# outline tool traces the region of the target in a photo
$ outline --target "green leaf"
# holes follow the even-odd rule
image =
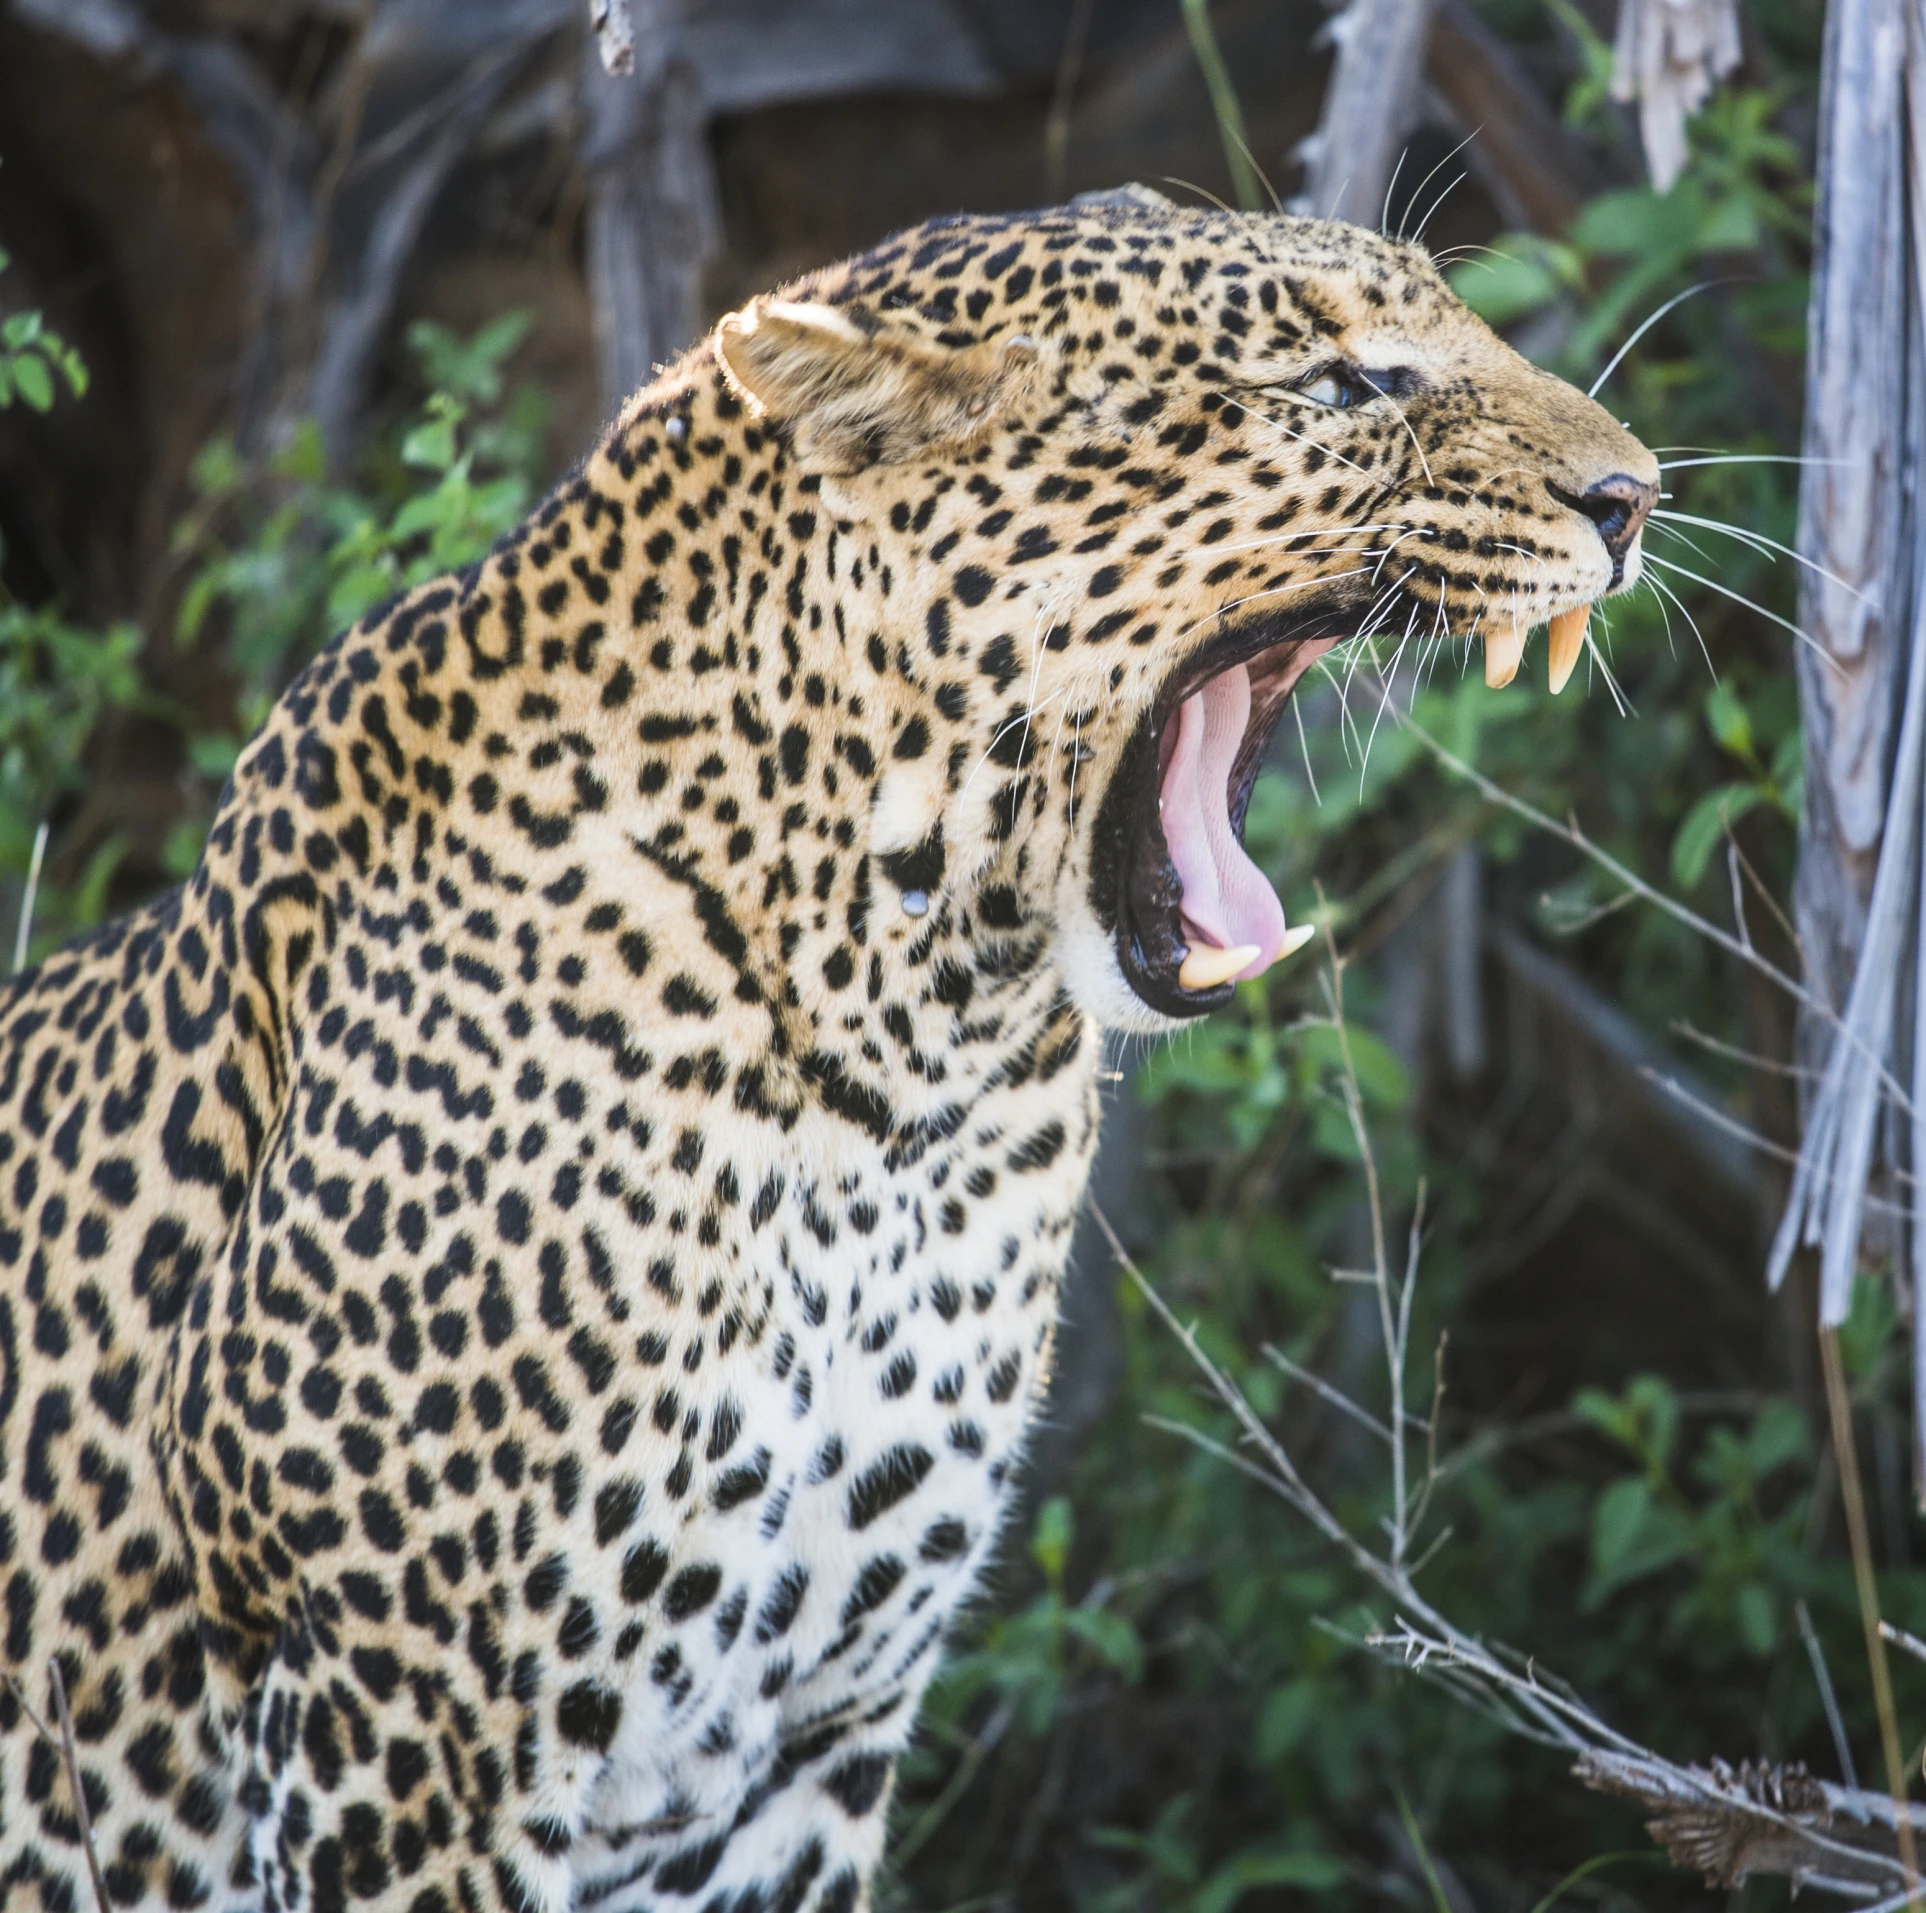
[[[1889,1284],[1878,1278],[1862,1274],[1855,1278],[1848,1318],[1839,1330],[1841,1359],[1849,1378],[1857,1383],[1873,1374],[1899,1329],[1898,1310]]]
[[[1347,1032],[1352,1064],[1360,1091],[1366,1102],[1387,1110],[1402,1108],[1408,1098],[1409,1084],[1404,1067],[1383,1040],[1362,1025],[1352,1025]]]
[[[1755,1480],[1762,1480],[1790,1462],[1806,1460],[1811,1452],[1810,1430],[1804,1411],[1791,1401],[1770,1401],[1761,1408],[1746,1438],[1745,1447],[1749,1470]]]
[[[1728,827],[1758,805],[1767,794],[1759,784],[1730,783],[1705,794],[1690,808],[1674,839],[1671,857],[1673,876],[1681,888],[1690,890],[1700,882]]]
[[[196,456],[190,468],[192,481],[197,491],[206,497],[221,496],[233,491],[241,482],[245,473],[243,461],[232,440],[223,436],[209,441]]]
[[[197,735],[188,741],[188,759],[198,774],[215,782],[223,781],[232,771],[240,751],[240,741],[227,732]]]
[[[417,426],[403,438],[400,456],[407,465],[441,472],[454,463],[457,453],[454,425],[452,419],[441,417],[428,420]]]
[[[207,831],[206,821],[192,817],[181,817],[171,827],[163,843],[160,858],[163,869],[177,881],[184,880],[193,873],[205,842]]]
[[[326,605],[326,622],[331,632],[343,630],[396,590],[397,582],[392,566],[382,563],[369,563],[355,567],[336,580],[330,590]]]
[[[1061,1495],[1047,1498],[1038,1510],[1031,1543],[1031,1554],[1053,1587],[1059,1584],[1065,1570],[1074,1532],[1074,1517],[1071,1502]]]
[[[1257,1848],[1244,1851],[1214,1871],[1185,1904],[1187,1913],[1226,1913],[1247,1893],[1261,1888],[1296,1887],[1311,1891],[1328,1891],[1343,1885],[1349,1877],[1347,1867],[1335,1857],[1314,1851]]]
[[[41,334],[42,314],[35,310],[15,313],[0,324],[0,343],[17,351],[31,344]]]
[[[1256,1746],[1260,1760],[1273,1764],[1282,1760],[1295,1749],[1315,1719],[1319,1688],[1315,1681],[1300,1677],[1274,1689],[1260,1714],[1256,1732]]]
[[[1706,252],[1729,251],[1751,251],[1760,244],[1761,226],[1757,208],[1750,195],[1735,194],[1725,198],[1712,209],[1701,225],[1698,235],[1699,249]]]
[[[1778,1642],[1779,1631],[1774,1603],[1766,1589],[1753,1582],[1740,1588],[1735,1601],[1735,1611],[1741,1635],[1753,1653],[1762,1658],[1771,1654]]]
[[[326,474],[326,454],[318,423],[310,418],[298,423],[287,440],[275,454],[274,467],[277,474],[301,484],[315,486],[320,484]]]
[[[11,367],[14,384],[24,402],[32,409],[43,414],[51,410],[56,392],[47,362],[30,352],[15,359]]]
[[[1728,678],[1717,683],[1705,698],[1705,713],[1709,730],[1720,746],[1756,772],[1758,768],[1758,758],[1751,717]]]
[[[1067,1631],[1093,1650],[1101,1662],[1133,1685],[1142,1679],[1145,1652],[1136,1629],[1126,1617],[1111,1610],[1078,1606],[1066,1610],[1064,1620]]]
[[[217,567],[210,566],[196,573],[189,582],[177,611],[175,623],[176,642],[183,647],[191,645],[198,637],[209,611],[222,594],[224,587],[222,573]]]
[[[1611,1484],[1600,1497],[1594,1513],[1592,1541],[1593,1571],[1582,1600],[1585,1608],[1594,1608],[1618,1588],[1668,1567],[1690,1551],[1690,1533],[1681,1514],[1658,1503],[1649,1482],[1641,1477],[1627,1477]]]

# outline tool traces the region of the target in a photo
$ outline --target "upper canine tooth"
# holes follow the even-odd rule
[[[1262,954],[1257,946],[1240,946],[1222,949],[1200,946],[1191,946],[1178,972],[1179,985],[1188,992],[1201,992],[1214,988],[1234,977]]]
[[[1554,696],[1563,690],[1570,677],[1586,641],[1591,606],[1584,605],[1560,614],[1552,619],[1549,626],[1549,689]]]
[[[1500,689],[1508,685],[1516,675],[1522,658],[1527,628],[1520,623],[1511,626],[1487,625],[1485,632],[1485,680],[1489,688]]]

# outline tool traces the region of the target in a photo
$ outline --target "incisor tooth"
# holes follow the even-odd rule
[[[1590,605],[1585,605],[1558,615],[1549,622],[1549,689],[1556,696],[1566,685],[1584,648],[1589,623]]]
[[[1188,992],[1200,992],[1212,989],[1234,977],[1261,954],[1258,946],[1239,946],[1228,949],[1200,946],[1191,946],[1178,972],[1179,985]]]
[[[1513,680],[1521,663],[1526,634],[1525,626],[1514,624],[1508,628],[1496,625],[1488,625],[1485,633],[1485,680],[1489,688],[1502,689]]]

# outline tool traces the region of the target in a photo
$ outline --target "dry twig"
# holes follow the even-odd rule
[[[97,1913],[110,1913],[110,1904],[98,1861],[63,1675],[58,1658],[50,1658],[47,1665],[59,1729],[57,1734],[34,1709],[17,1677],[7,1675],[6,1683],[37,1734],[60,1752],[74,1804],[76,1821],[91,1882]]]

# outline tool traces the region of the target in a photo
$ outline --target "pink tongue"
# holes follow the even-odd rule
[[[1254,945],[1260,953],[1239,975],[1254,977],[1274,962],[1287,929],[1283,908],[1272,887],[1244,851],[1232,829],[1228,811],[1229,782],[1249,718],[1251,698],[1247,669],[1240,665],[1210,680],[1180,706],[1173,746],[1161,780],[1161,820],[1171,860],[1182,885],[1181,917],[1190,941],[1220,948]]]

